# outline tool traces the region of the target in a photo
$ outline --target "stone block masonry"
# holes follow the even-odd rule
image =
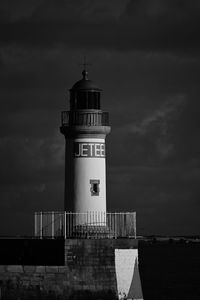
[[[115,249],[137,249],[137,240],[133,239],[66,239],[64,245],[64,257],[65,265],[61,266],[21,265],[0,265],[0,282],[1,300],[17,299],[78,299],[114,299],[118,299],[117,282],[115,260]]]

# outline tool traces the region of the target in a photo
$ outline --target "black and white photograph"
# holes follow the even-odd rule
[[[0,0],[0,300],[148,300],[200,300],[199,278],[200,274],[200,1],[194,0]]]

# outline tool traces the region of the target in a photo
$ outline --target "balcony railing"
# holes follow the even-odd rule
[[[65,238],[63,239],[72,238],[97,238],[95,239],[104,238],[136,238],[136,213],[134,212],[107,213],[103,212],[89,212],[83,213],[61,212],[35,212],[35,237],[41,238]]]
[[[61,114],[61,122],[62,126],[74,126],[78,125],[93,126],[109,126],[109,116],[108,112],[100,112],[80,111],[63,111]]]

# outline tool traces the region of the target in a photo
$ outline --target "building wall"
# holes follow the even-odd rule
[[[2,298],[7,300],[12,299],[30,299],[34,296],[38,297],[35,299],[48,299],[66,299],[85,299],[97,297],[103,299],[118,299],[117,281],[118,273],[116,276],[115,255],[115,249],[137,249],[137,241],[133,239],[76,239],[69,239],[65,241],[65,266],[50,266],[0,265],[0,291]]]
[[[105,147],[105,139],[93,138],[78,138],[74,139],[66,139],[66,146],[65,189],[65,211],[84,212],[93,211],[102,212],[106,212],[106,170]],[[90,180],[99,180],[99,194],[95,196],[91,194],[91,187]]]

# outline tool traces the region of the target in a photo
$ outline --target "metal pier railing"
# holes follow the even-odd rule
[[[136,213],[134,212],[107,213],[103,212],[98,212],[93,212],[80,213],[66,212],[36,212],[34,217],[35,227],[35,237],[40,238],[97,238],[136,238]]]

